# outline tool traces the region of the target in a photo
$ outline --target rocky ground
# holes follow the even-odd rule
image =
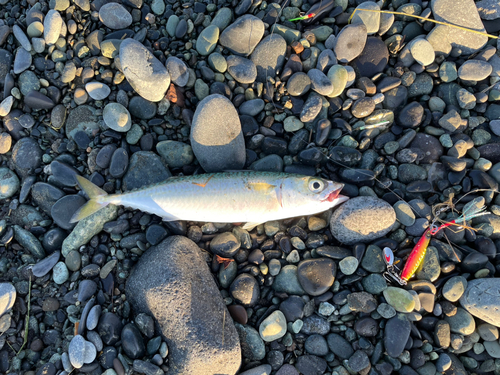
[[[254,375],[377,374],[500,374],[500,262],[500,197],[496,194],[500,180],[500,59],[495,38],[410,17],[421,16],[496,35],[500,30],[500,7],[495,0],[395,0],[389,1],[329,0],[240,1],[88,0],[0,0],[0,205],[0,374],[236,374]],[[333,212],[266,223],[249,232],[230,224],[182,222],[162,223],[160,217],[111,205],[76,225],[68,221],[86,199],[74,180],[78,173],[110,193],[132,190],[174,176],[243,169],[316,175],[346,184],[342,193],[352,198]],[[423,266],[406,287],[387,284],[382,249],[388,245],[403,262],[433,218],[432,206],[459,200],[456,211],[472,200],[485,203],[490,214],[472,220],[471,229],[448,228],[432,239]],[[349,18],[355,8],[398,11],[407,15],[356,13],[349,25]],[[322,10],[314,19],[298,22],[287,21],[320,6]],[[457,215],[449,209],[440,219],[450,220]],[[215,255],[235,260],[221,265]]]

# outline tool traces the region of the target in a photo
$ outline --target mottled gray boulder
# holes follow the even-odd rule
[[[200,164],[206,172],[214,172],[228,170],[240,170],[243,168],[246,158],[244,139],[238,114],[233,104],[225,97],[218,94],[208,96],[199,103],[193,118],[191,130],[191,145],[194,153]]]
[[[221,33],[219,40],[220,44],[232,52],[239,55],[245,56],[249,56],[253,51],[262,38],[265,29],[264,24],[260,19],[252,15],[247,14],[238,18]]]
[[[500,327],[500,278],[486,278],[482,279],[475,279],[468,282],[466,290],[459,301],[463,308],[476,317],[495,326]]]
[[[263,39],[257,46],[251,56],[251,59],[257,67],[257,81],[262,82],[266,82],[267,77],[274,77],[277,70],[281,69],[285,61],[286,45],[285,39],[279,35],[275,34],[271,34]]]
[[[129,38],[122,41],[119,54],[122,70],[127,80],[137,93],[145,99],[154,102],[162,100],[170,84],[170,76],[165,66],[147,49],[139,42],[133,39]]]
[[[183,236],[172,236],[149,250],[142,256],[129,277],[126,287],[126,295],[135,313],[146,313],[153,316],[169,348],[169,368],[168,375],[181,374],[201,375],[206,374],[235,374],[240,365],[241,352],[238,334],[208,267],[195,243]]]
[[[396,215],[394,209],[384,200],[378,198],[362,196],[350,199],[335,211],[332,216],[330,222],[331,231],[334,237],[342,243],[349,244],[354,244],[358,242],[368,242],[381,237],[388,233],[391,229],[396,219]]]
[[[465,55],[469,55],[481,49],[488,42],[488,37],[478,34],[445,25],[436,25],[431,32],[427,35],[427,39],[432,45],[437,54],[447,55],[451,52],[451,48],[455,48]],[[436,20],[449,23],[485,33],[485,29],[479,15],[478,10],[473,0],[432,0],[431,3],[432,12]]]

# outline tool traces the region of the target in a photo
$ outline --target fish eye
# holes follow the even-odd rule
[[[311,192],[317,193],[321,192],[324,188],[324,183],[322,180],[316,179],[311,179],[309,183],[309,188]]]

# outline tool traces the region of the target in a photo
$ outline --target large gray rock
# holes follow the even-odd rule
[[[193,118],[191,132],[191,145],[194,153],[200,164],[206,172],[214,172],[228,170],[240,170],[243,168],[246,158],[244,137],[242,133],[240,120],[234,105],[225,97],[218,94],[208,96],[199,103]]]
[[[394,209],[384,200],[377,198],[363,196],[350,199],[335,211],[332,216],[330,222],[331,231],[334,237],[342,243],[349,244],[354,244],[358,242],[368,242],[381,237],[388,233],[391,229],[396,219],[396,215]]]
[[[172,236],[146,252],[141,258],[129,277],[126,287],[126,295],[135,313],[147,313],[154,317],[169,348],[169,368],[168,375],[181,374],[235,374],[240,365],[241,352],[238,334],[208,267],[201,255],[199,249],[193,241],[181,236]]]
[[[219,40],[220,44],[236,54],[244,56],[249,56],[253,51],[262,38],[265,29],[264,24],[260,19],[252,15],[247,14],[237,19],[221,33]]]
[[[127,80],[138,94],[145,99],[154,102],[162,100],[170,84],[170,77],[168,72],[164,65],[147,49],[139,42],[133,39],[129,38],[121,42],[119,55],[123,72]]]
[[[459,50],[465,55],[471,54],[479,50],[487,43],[488,39],[486,36],[460,29],[443,25],[436,25],[432,31],[428,34],[427,39],[432,45],[437,54],[441,54],[448,55],[453,47]],[[432,0],[431,4],[433,15],[436,20],[449,23],[485,33],[485,29],[473,0]]]
[[[251,59],[257,67],[257,81],[262,82],[266,82],[267,77],[274,77],[276,73],[283,65],[285,61],[286,45],[285,39],[279,35],[275,34],[271,34],[263,39],[257,46],[251,56]]]
[[[500,327],[500,278],[486,278],[482,279],[475,279],[468,282],[465,292],[459,300],[463,308],[476,317],[495,326]]]

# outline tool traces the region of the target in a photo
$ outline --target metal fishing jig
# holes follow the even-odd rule
[[[406,285],[409,279],[414,276],[424,259],[430,242],[432,237],[436,235],[441,230],[452,225],[456,225],[460,227],[473,218],[487,214],[485,206],[474,206],[472,203],[463,213],[459,218],[449,221],[439,226],[435,224],[439,215],[450,208],[446,206],[436,211],[435,218],[419,240],[411,252],[401,272],[394,264],[394,256],[392,250],[386,246],[383,250],[384,260],[388,270],[383,274],[387,281],[395,282],[402,286]]]

